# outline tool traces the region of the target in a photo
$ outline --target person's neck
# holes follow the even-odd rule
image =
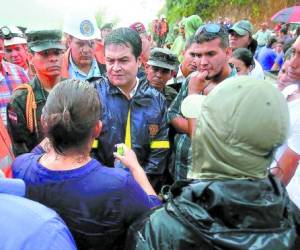
[[[72,59],[72,54],[71,56],[72,62],[75,64],[78,69],[86,74],[88,74],[92,66],[93,61],[90,62],[92,63],[86,64],[77,64],[73,58]]]
[[[39,74],[37,74],[37,76],[40,82],[44,89],[48,92],[61,80],[61,76],[60,75],[54,76],[48,77],[50,76],[46,76]]]
[[[215,77],[215,78],[211,80],[211,83],[218,84],[230,76],[232,69],[228,63],[227,62],[220,74]]]
[[[64,152],[64,154],[59,154],[51,147],[49,151],[42,156],[39,161],[43,166],[51,170],[68,170],[77,169],[87,164],[91,159],[90,155],[89,157],[89,152],[82,152],[74,151]]]
[[[180,68],[182,73],[185,78],[192,72],[188,72],[190,71],[186,68],[184,68],[181,66]]]
[[[22,65],[18,65],[21,67],[26,71],[28,70],[29,66],[27,61],[25,61]]]
[[[75,63],[78,68],[79,69],[86,74],[88,74],[91,68],[92,64],[93,63],[90,64],[78,65]]]
[[[135,78],[135,82],[131,84],[128,86],[123,86],[119,87],[123,92],[128,100],[132,98],[131,97],[130,94],[135,87],[136,87],[137,81]]]

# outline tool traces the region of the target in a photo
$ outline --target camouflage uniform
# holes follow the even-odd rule
[[[30,152],[44,137],[42,131],[41,123],[40,118],[41,118],[42,110],[46,102],[48,92],[43,89],[39,80],[36,76],[29,84],[30,84],[33,89],[34,94],[37,107],[36,113],[37,123],[37,129],[35,126],[33,133],[28,129],[26,119],[26,103],[28,91],[25,89],[20,89],[15,91],[7,108],[7,120],[8,122],[7,127],[13,143],[13,150],[16,156],[26,152]]]
[[[46,102],[48,96],[48,92],[44,90],[43,86],[37,76],[29,83],[32,88],[36,105],[36,115],[32,114],[32,119],[28,119],[30,122],[30,128],[32,124],[32,131],[30,130],[26,116],[26,109],[32,112],[34,102],[29,102],[28,107],[27,106],[28,89],[24,88],[15,90],[8,106],[7,107],[8,128],[13,144],[13,150],[16,156],[25,153],[30,152],[37,144],[41,142],[44,137],[41,125],[41,118],[42,110]],[[32,31],[28,33],[27,32],[28,46],[31,52],[38,53],[52,49],[63,50],[64,48],[61,42],[62,33],[58,30],[40,30],[38,31]]]

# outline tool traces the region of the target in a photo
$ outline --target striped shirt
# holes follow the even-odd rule
[[[0,115],[6,127],[7,123],[6,110],[7,105],[9,102],[13,92],[14,88],[15,88],[20,84],[29,82],[29,78],[27,74],[24,70],[24,69],[14,64],[12,64],[8,62],[2,61],[2,71],[0,71]]]

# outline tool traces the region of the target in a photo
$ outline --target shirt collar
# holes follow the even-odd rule
[[[88,74],[87,74],[79,69],[73,60],[71,54],[70,55],[69,60],[71,67],[75,74],[84,77],[86,79],[93,77],[97,77],[101,76],[100,71],[96,60],[94,57],[90,68]]]
[[[136,77],[136,84],[134,88],[132,90],[129,95],[130,99],[136,94],[139,84],[139,78]],[[125,92],[121,89],[122,88],[117,87],[121,92],[123,94],[126,96]]]

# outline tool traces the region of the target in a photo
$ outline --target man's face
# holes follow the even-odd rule
[[[91,65],[94,57],[95,47],[95,40],[81,40],[74,37],[68,39],[68,45],[71,51],[71,55],[74,62],[79,68],[82,68]]]
[[[298,36],[298,38],[292,46],[292,56],[290,60],[289,61],[288,72],[287,72],[289,77],[294,81],[300,81],[300,39]]]
[[[221,42],[219,38],[215,38],[217,39],[211,40],[212,41],[202,43],[198,50],[200,61],[198,68],[198,71],[201,72],[207,71],[208,73],[206,79],[209,80],[218,78],[222,73],[224,67],[228,65],[229,58],[230,58],[232,53],[230,48],[221,48]]]
[[[232,49],[243,48],[247,48],[251,42],[251,39],[249,35],[248,34],[243,36],[242,36],[238,34],[234,31],[231,31],[229,34],[229,44]]]
[[[101,37],[105,42],[105,40],[107,36],[107,35],[113,30],[109,28],[105,28],[101,30]]]
[[[11,63],[19,65],[20,67],[27,68],[26,66],[27,64],[28,54],[27,45],[25,44],[17,44],[15,45],[5,46],[5,59]]]
[[[130,45],[120,44],[110,44],[105,47],[105,60],[107,72],[107,75],[112,85],[122,88],[122,87],[129,88],[135,85],[138,68],[140,65],[140,58],[136,59],[132,51],[132,47]]]
[[[2,62],[4,55],[4,40],[0,38],[0,64]]]
[[[142,41],[142,52],[143,56],[147,61],[149,57],[150,56],[151,48],[151,40],[150,36],[149,36],[146,34],[140,34],[140,37]]]
[[[147,78],[150,83],[150,85],[159,90],[162,91],[166,84],[168,80],[170,80],[172,77],[172,71],[169,69],[159,67],[150,65],[148,65],[146,69]]]
[[[186,75],[188,75],[193,72],[196,71],[200,63],[200,59],[199,55],[201,51],[201,44],[193,43],[184,53],[184,55],[181,67],[182,67],[182,71],[185,72]]]
[[[35,54],[31,54],[31,63],[33,64],[36,71],[38,75],[41,75],[51,77],[55,77],[60,75],[61,73],[61,68],[63,56],[63,51],[59,49],[51,49],[39,52],[37,52],[33,53]]]

